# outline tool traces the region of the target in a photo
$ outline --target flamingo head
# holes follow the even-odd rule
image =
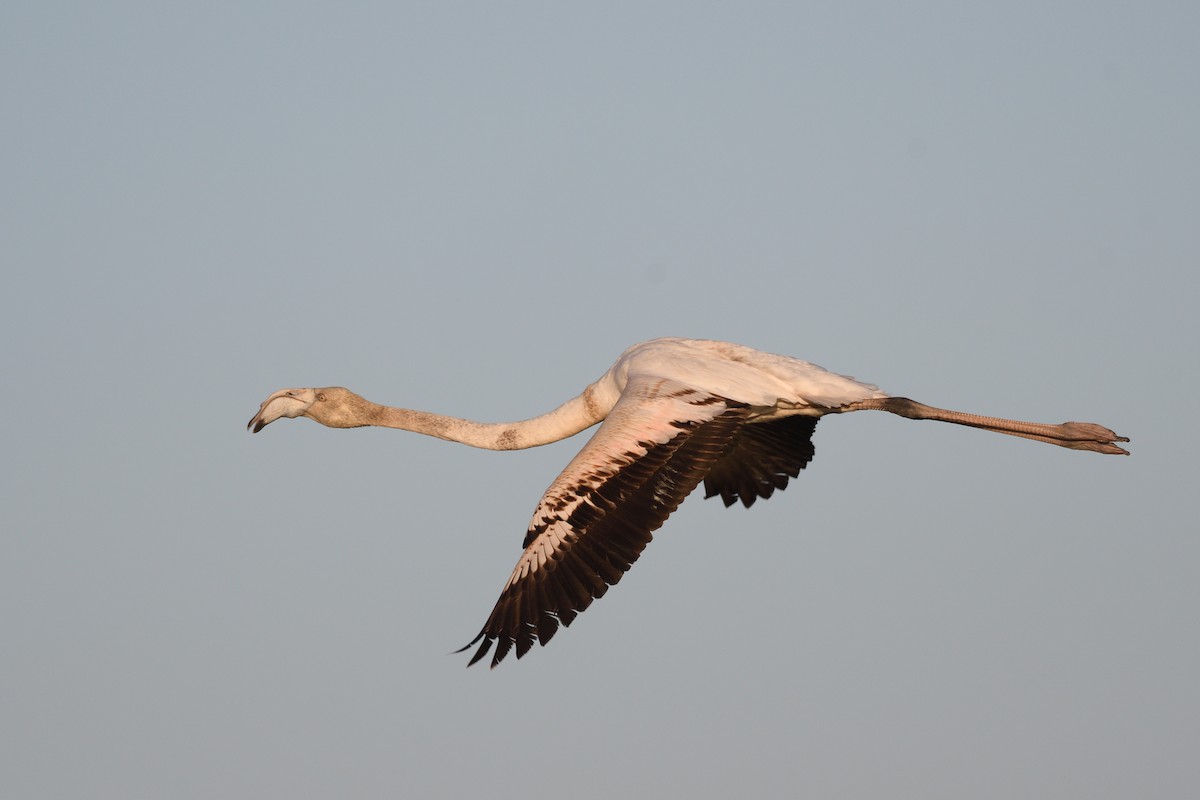
[[[318,389],[304,388],[302,389],[282,389],[272,394],[262,402],[258,411],[246,427],[256,433],[275,420],[282,418],[295,418],[306,414],[318,400]]]

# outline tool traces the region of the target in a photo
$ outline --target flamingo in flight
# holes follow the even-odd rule
[[[397,428],[496,451],[528,448],[558,441],[602,422],[598,430],[548,488],[534,512],[519,559],[480,633],[459,652],[480,643],[468,666],[491,654],[493,668],[513,650],[519,659],[537,642],[543,645],[622,578],[666,519],[702,481],[706,497],[720,496],[726,507],[740,501],[746,508],[784,488],[813,458],[812,434],[821,416],[876,409],[911,419],[945,421],[1079,450],[1128,455],[1117,443],[1130,441],[1099,424],[1076,422],[1053,424],[1023,422],[934,408],[906,398],[887,395],[878,388],[800,360],[720,341],[662,338],[631,346],[602,377],[553,411],[518,423],[485,423],[374,403],[342,387],[283,389],[270,395],[247,425],[255,433],[279,418],[306,417],[334,429],[367,426]]]

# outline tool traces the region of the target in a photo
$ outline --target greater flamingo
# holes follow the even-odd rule
[[[482,630],[463,650],[483,640],[467,666],[483,659],[495,643],[491,664],[494,668],[514,648],[519,659],[537,642],[543,645],[621,578],[667,518],[702,480],[707,498],[719,494],[727,507],[740,500],[747,507],[785,487],[813,457],[812,433],[820,416],[876,409],[909,418],[950,422],[1079,450],[1128,455],[1117,443],[1130,441],[1095,423],[1068,422],[1056,425],[1008,420],[934,408],[905,398],[889,396],[875,387],[798,360],[718,341],[666,338],[638,344],[625,351],[607,373],[580,394],[547,414],[514,423],[484,423],[373,403],[342,387],[279,390],[268,397],[248,425],[255,433],[279,418],[307,417],[331,428],[374,426],[404,429],[481,448],[506,450],[534,447],[563,439],[603,420],[603,424],[543,495],[524,540],[524,550]]]

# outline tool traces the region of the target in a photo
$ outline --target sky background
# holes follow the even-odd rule
[[[236,3],[190,4],[15,2],[0,13],[0,230],[4,405],[0,532],[0,794],[7,798],[650,797],[1179,798],[1200,796],[1200,580],[1196,480],[1200,259],[1200,7],[1190,3]],[[783,493],[747,511],[692,497],[666,525],[625,580],[546,647],[490,672],[450,653],[477,633],[514,564],[535,502],[584,438],[517,453],[490,453],[391,430],[334,431],[299,419],[248,436],[244,422],[279,387],[345,385],[376,401],[498,422],[538,415],[577,393],[633,342],[664,335],[725,339],[804,358],[936,406],[1037,421],[1096,420],[1132,438],[1130,458],[1107,457],[867,412],[823,421],[812,466]]]

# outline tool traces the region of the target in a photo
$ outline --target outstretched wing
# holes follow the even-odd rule
[[[536,643],[546,644],[561,625],[567,625],[622,577],[638,557],[656,530],[706,475],[731,442],[749,414],[746,406],[669,380],[631,377],[622,395],[597,432],[548,489],[535,512],[525,542],[524,551],[483,629],[463,650],[482,642],[468,665],[483,659],[495,643],[491,666],[496,666],[515,646],[518,659]]]
[[[768,499],[775,490],[782,490],[812,459],[815,451],[811,439],[818,417],[792,415],[741,426],[726,452],[713,466],[704,479],[705,498],[720,494],[726,508],[739,500],[749,508],[758,498]]]

